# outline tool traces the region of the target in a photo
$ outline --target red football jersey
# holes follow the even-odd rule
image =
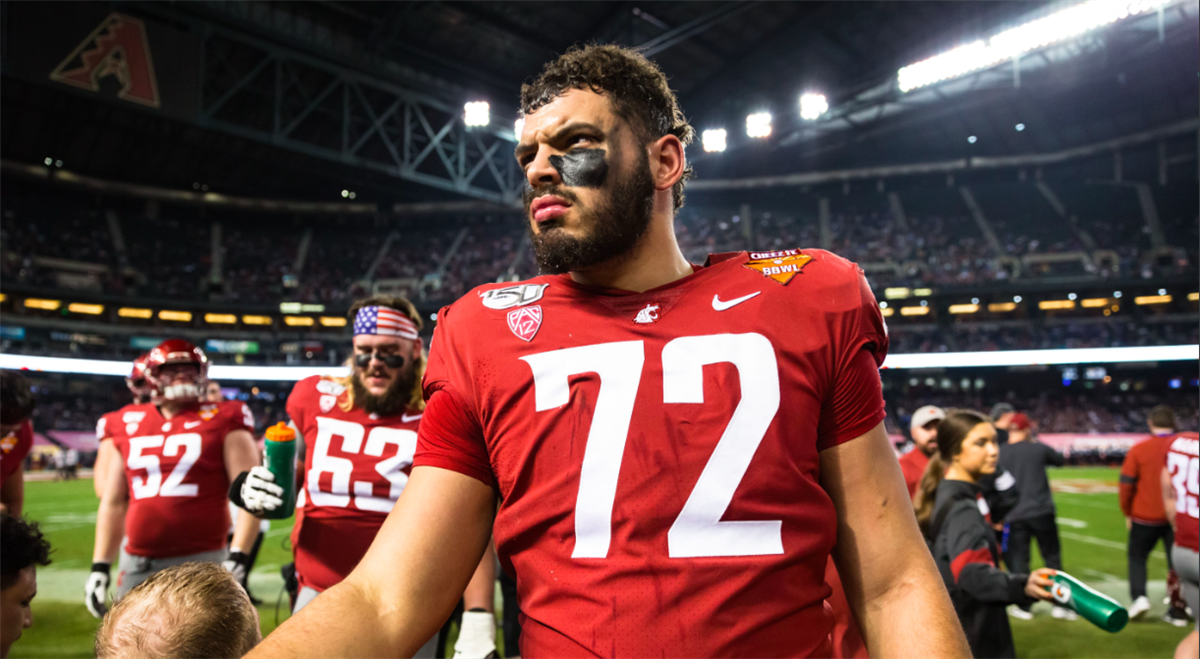
[[[124,462],[130,501],[125,523],[126,551],[133,555],[165,559],[225,548],[230,521],[228,507],[228,489],[230,485],[224,458],[224,442],[228,434],[236,430],[254,431],[253,415],[242,401],[200,404],[179,413],[169,420],[165,419],[154,404],[130,405],[120,410],[120,428],[108,428]]]
[[[1192,432],[1184,432],[1175,437],[1169,445],[1166,457],[1166,467],[1175,491],[1176,521],[1175,542],[1194,551],[1200,551],[1200,511],[1198,511],[1198,497],[1200,497],[1200,484],[1198,484],[1198,469],[1200,469],[1200,434]]]
[[[34,441],[32,424],[30,420],[26,420],[11,434],[0,438],[0,486],[20,468],[25,458],[29,454]]]
[[[118,409],[104,414],[98,419],[96,429],[97,440],[98,444],[114,438],[116,434],[122,430],[125,422],[122,419],[126,410],[135,407],[136,404],[131,404]]]
[[[483,286],[440,312],[424,384],[428,402],[415,463],[455,470],[494,485],[502,498],[493,534],[505,568],[517,576],[523,628],[521,654],[528,656],[828,656],[831,617],[824,605],[826,563],[836,539],[836,509],[819,483],[819,451],[865,434],[885,418],[878,370],[888,346],[885,323],[860,269],[824,251],[716,254],[689,276],[642,294],[584,286],[565,275],[540,277],[521,284]]]
[[[292,535],[297,573],[301,585],[323,591],[342,581],[354,568],[365,554],[407,482],[417,441],[417,429],[423,413],[414,411],[383,417],[368,413],[356,405],[347,413],[338,406],[345,396],[345,387],[331,380],[313,376],[297,382],[288,399],[286,410],[305,442],[305,471],[300,498],[301,512]]]

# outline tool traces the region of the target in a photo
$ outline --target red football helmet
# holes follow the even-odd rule
[[[208,359],[202,350],[189,342],[179,339],[169,339],[147,353],[144,372],[146,379],[152,390],[152,396],[154,400],[183,402],[200,400],[203,396],[207,379]],[[162,371],[163,367],[177,364],[190,364],[198,367],[188,382],[176,382],[178,377],[167,377]]]
[[[136,403],[141,403],[146,402],[150,397],[153,391],[153,387],[146,379],[147,360],[149,356],[149,352],[138,357],[133,362],[131,375],[125,379],[127,386],[133,395]]]

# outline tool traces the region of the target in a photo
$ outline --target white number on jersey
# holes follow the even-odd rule
[[[1185,514],[1193,518],[1200,517],[1200,458],[1186,456],[1173,451],[1168,453],[1168,471],[1171,476],[1171,483],[1175,490],[1176,500],[1176,513]]]
[[[177,497],[198,495],[198,485],[193,483],[186,484],[182,483],[189,471],[201,455],[202,441],[201,435],[197,433],[186,433],[167,437],[165,443],[163,435],[136,437],[129,440],[129,456],[126,462],[127,469],[146,471],[145,477],[134,475],[132,479],[132,493],[135,500],[157,496]],[[143,451],[162,447],[162,456],[169,457],[179,456],[179,450],[183,447],[184,453],[164,483],[162,477],[159,456]]]
[[[315,506],[349,507],[352,501],[357,509],[386,513],[390,512],[407,482],[408,477],[402,470],[411,465],[417,442],[417,434],[410,430],[376,426],[367,437],[365,450],[363,444],[365,429],[360,423],[325,417],[316,416],[318,431],[314,443],[313,459],[308,471],[307,484],[308,494]],[[379,461],[374,469],[391,484],[388,498],[373,496],[373,481],[354,481],[352,495],[351,480],[354,465],[350,459],[329,455],[334,436],[341,437],[340,449],[343,453],[382,457],[387,443],[396,446],[396,453],[391,457]],[[320,477],[324,472],[332,474],[331,489],[327,492],[320,489]]]
[[[782,554],[781,520],[751,521],[720,521],[781,403],[778,370],[773,347],[767,338],[757,333],[680,337],[669,342],[662,351],[664,404],[703,403],[703,366],[730,362],[738,370],[742,397],[686,503],[668,533],[668,553],[671,558]],[[583,459],[575,515],[576,542],[572,558],[606,558],[611,540],[611,520],[621,463],[645,359],[642,340],[576,347],[522,357],[532,369],[535,387],[535,409],[540,412],[568,404],[570,375],[597,372],[601,382]]]

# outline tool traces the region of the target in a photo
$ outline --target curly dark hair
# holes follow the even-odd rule
[[[31,417],[36,405],[36,401],[32,393],[29,382],[17,372],[12,370],[2,370],[0,374],[0,423],[7,425],[19,423]]]
[[[26,522],[22,518],[12,516],[3,511],[0,515],[0,589],[7,589],[17,582],[20,571],[32,565],[49,566],[51,549],[36,522]]]
[[[631,124],[640,143],[644,145],[668,134],[675,135],[686,147],[695,138],[695,131],[685,118],[665,75],[654,63],[635,50],[621,46],[592,44],[583,46],[573,46],[558,58],[546,64],[540,75],[531,82],[522,85],[520,106],[523,115],[537,110],[572,89],[587,89],[608,97],[616,114]],[[683,205],[685,182],[693,176],[693,169],[689,164],[673,189],[674,208],[678,210]]]

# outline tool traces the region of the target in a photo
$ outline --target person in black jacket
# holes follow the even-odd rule
[[[938,451],[931,460],[922,478],[915,501],[918,521],[932,545],[933,552],[975,658],[1016,657],[1010,624],[1004,608],[1009,604],[1030,604],[1036,600],[1051,600],[1049,589],[1056,570],[1045,568],[1026,574],[1010,574],[999,569],[1000,555],[979,481],[984,475],[996,472],[999,452],[994,427],[986,416],[970,410],[950,410],[938,427],[937,441]]]

